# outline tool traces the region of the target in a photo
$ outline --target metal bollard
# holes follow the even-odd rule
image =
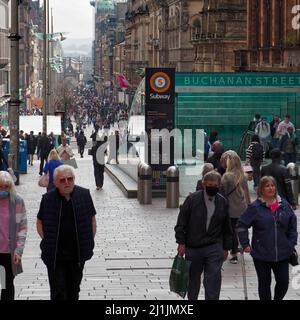
[[[141,167],[145,164],[141,162],[140,161],[137,167],[137,198],[140,203],[141,189],[142,188],[140,176],[141,174]]]
[[[167,175],[166,189],[167,193],[166,200],[166,207],[169,208],[178,208],[179,206],[179,170],[174,166],[172,166],[167,169],[166,177]]]
[[[151,204],[152,202],[152,171],[151,167],[147,164],[143,164],[141,167],[140,172],[140,178],[141,182],[140,183],[141,187],[140,194],[140,204]]]
[[[288,168],[291,177],[291,181],[293,193],[296,203],[297,207],[299,203],[298,199],[299,189],[299,183],[298,168],[296,164],[291,162],[287,166],[287,170]]]

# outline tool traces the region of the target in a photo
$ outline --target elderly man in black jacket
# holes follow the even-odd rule
[[[262,167],[261,172],[261,177],[266,176],[272,176],[276,181],[278,189],[278,194],[283,198],[287,200],[295,211],[297,209],[296,202],[293,194],[290,174],[287,168],[281,164],[282,155],[280,149],[272,149],[271,154],[272,163],[268,165]]]
[[[95,209],[93,203],[89,190],[75,185],[75,176],[73,167],[66,165],[57,167],[54,173],[54,183],[57,188],[45,194],[44,193],[40,206],[37,218],[37,230],[42,240],[40,245],[42,253],[41,257],[47,268],[51,295],[51,300],[78,300],[85,261],[89,260],[93,256],[94,238],[96,231]]]
[[[221,175],[214,171],[206,173],[203,180],[204,190],[196,192],[188,196],[181,208],[175,228],[175,235],[178,246],[178,254],[181,256],[185,255],[187,260],[192,261],[190,269],[190,274],[188,290],[188,300],[197,300],[199,293],[201,281],[201,275],[204,270],[204,274],[205,300],[218,300],[221,288],[221,270],[223,261],[227,259],[228,253],[232,245],[232,238],[233,234],[228,211],[228,204],[226,199],[222,195],[218,193],[221,181]]]

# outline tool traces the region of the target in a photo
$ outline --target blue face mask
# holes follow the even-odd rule
[[[9,195],[9,191],[0,191],[0,199],[3,198],[7,198]]]

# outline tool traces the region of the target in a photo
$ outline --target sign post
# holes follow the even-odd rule
[[[148,146],[146,151],[148,162],[152,169],[153,185],[153,189],[165,189],[165,180],[166,180],[164,172],[169,168],[167,167],[174,165],[174,137],[169,136],[175,125],[174,119],[175,115],[175,68],[146,68],[145,97],[145,131],[148,137]],[[163,147],[167,145],[167,149]]]

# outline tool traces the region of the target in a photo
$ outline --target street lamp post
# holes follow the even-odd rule
[[[47,37],[48,29],[47,31],[48,21],[48,0],[44,0],[43,9],[43,133],[44,131],[47,135],[47,122],[48,102],[48,94],[49,90],[48,86],[47,75],[48,56],[47,51],[48,43],[47,45],[48,40]]]
[[[21,102],[19,98],[19,40],[22,38],[19,34],[19,16],[18,12],[19,0],[11,0],[11,32],[8,37],[11,42],[11,78],[10,82],[11,92],[11,97],[9,103],[9,110],[8,114],[9,120],[10,140],[9,159],[9,165],[13,170],[17,178],[16,185],[20,184],[19,183],[19,108]]]

